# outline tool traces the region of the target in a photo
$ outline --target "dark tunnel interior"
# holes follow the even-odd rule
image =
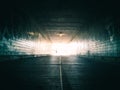
[[[16,0],[1,0],[0,3],[0,90],[54,90],[119,90],[120,70],[120,10],[119,0]]]

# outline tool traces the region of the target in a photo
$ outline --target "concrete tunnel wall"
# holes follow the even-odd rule
[[[0,55],[35,55],[33,47],[30,47],[29,42],[27,45],[27,41],[33,41],[33,42],[39,39],[42,41],[48,41],[50,37],[47,37],[50,35],[47,35],[47,30],[53,30],[57,31],[61,30],[64,31],[69,30],[67,31],[74,30],[78,31],[76,35],[77,36],[72,35],[71,34],[72,38],[71,40],[76,42],[79,43],[82,41],[86,41],[87,43],[87,48],[84,53],[85,54],[81,54],[81,52],[79,49],[75,52],[76,54],[74,55],[95,56],[102,56],[115,57],[119,57],[120,55],[120,31],[119,33],[120,28],[119,23],[119,19],[117,18],[112,17],[112,19],[107,16],[103,17],[95,16],[95,17],[91,15],[90,16],[89,18],[83,15],[88,15],[85,13],[81,13],[77,11],[67,11],[69,12],[63,11],[62,13],[60,12],[55,11],[55,12],[50,11],[49,13],[45,12],[43,12],[38,21],[37,21],[35,17],[31,18],[29,18],[29,23],[27,22],[24,23],[24,26],[22,23],[18,23],[16,24],[18,25],[14,25],[16,22],[13,20],[16,18],[12,19],[13,21],[11,28],[10,25],[9,26],[11,20],[9,20],[8,25],[4,25],[1,27],[0,28],[1,29],[0,36]],[[32,36],[31,36],[27,33],[30,32],[35,32],[34,34],[36,35]],[[47,55],[47,53],[42,53],[44,54],[39,54],[42,55]],[[26,43],[22,43],[24,42],[21,40],[26,40]],[[41,35],[37,34],[38,30]],[[24,19],[22,19],[22,21],[21,22],[24,22]],[[47,46],[45,47],[49,49],[49,47]],[[23,18],[24,17],[22,15],[21,18]],[[7,24],[5,21],[3,22],[6,24]],[[17,16],[16,19],[19,19]],[[27,17],[25,20],[28,20]],[[21,21],[18,20],[18,21],[19,22]],[[44,19],[43,17],[44,15]],[[27,54],[26,52],[27,50]]]

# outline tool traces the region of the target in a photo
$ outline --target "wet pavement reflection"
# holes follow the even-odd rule
[[[0,90],[119,90],[120,88],[119,84],[120,78],[120,65],[119,63],[101,62],[96,60],[81,58],[83,57],[72,56],[66,57],[52,56],[40,56],[42,57],[24,58],[26,59],[12,60],[8,61],[0,62]]]

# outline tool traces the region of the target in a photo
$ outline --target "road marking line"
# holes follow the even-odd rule
[[[60,80],[61,90],[63,90],[63,86],[62,75],[62,60],[60,55],[60,65],[59,63],[60,67]]]

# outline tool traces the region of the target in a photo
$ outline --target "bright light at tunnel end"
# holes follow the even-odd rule
[[[76,54],[76,53],[77,47],[76,49],[77,45],[78,44],[73,44],[59,43],[53,43],[52,46],[52,51],[51,55],[56,56],[67,56]]]
[[[79,42],[63,43],[56,43],[58,42],[54,43],[42,42],[37,41],[33,41],[21,40],[22,41],[18,41],[14,42],[14,48],[19,50],[19,52],[23,52],[30,55],[30,54],[39,55],[44,55],[59,56],[65,56],[76,55],[80,54],[82,55],[86,54],[86,53],[88,49],[88,43],[86,42]],[[19,45],[20,43],[20,47]],[[25,47],[26,46],[28,47]]]
[[[65,43],[53,43],[52,46],[52,54],[50,55],[57,56],[65,56],[76,55],[80,52],[82,52],[80,53],[84,52],[87,47],[86,47],[85,43],[79,43],[79,44],[75,42],[71,43],[67,43],[69,44]],[[79,51],[79,50],[80,50],[81,51]]]

